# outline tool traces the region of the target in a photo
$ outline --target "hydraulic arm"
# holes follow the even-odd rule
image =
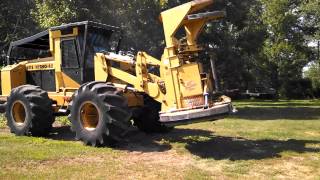
[[[210,118],[214,116],[227,114],[233,111],[230,99],[224,96],[215,100],[208,97],[212,91],[209,75],[202,71],[201,59],[199,59],[199,53],[204,50],[197,44],[197,40],[203,28],[208,21],[222,19],[226,14],[221,11],[200,13],[196,14],[195,13],[213,3],[213,0],[196,0],[168,10],[161,13],[160,19],[163,24],[166,44],[161,60],[156,59],[144,52],[139,52],[136,57],[131,59],[126,56],[115,56],[111,54],[98,54],[95,59],[97,70],[100,66],[99,73],[96,73],[96,78],[106,79],[111,76],[131,85],[136,91],[146,93],[162,104],[160,120],[167,123],[181,121],[188,121],[196,119]],[[110,66],[110,61],[117,61],[134,67],[133,73],[117,68]],[[181,39],[177,39],[176,34],[179,29],[184,29],[186,35]],[[158,68],[160,72],[159,76],[148,71],[150,66]],[[103,72],[100,68],[103,67]]]

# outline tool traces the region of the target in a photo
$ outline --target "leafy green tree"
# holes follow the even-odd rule
[[[11,0],[9,1],[0,1],[0,7],[1,5],[0,14],[0,53],[7,53],[4,51],[6,51],[11,41],[16,40],[25,36],[30,35],[34,32],[36,31],[37,27],[36,23],[35,23],[30,15],[30,11],[34,6],[34,4],[32,0]]]
[[[252,89],[258,86],[273,87],[285,93],[286,87],[292,87],[292,82],[289,86],[285,84],[302,78],[302,69],[312,58],[310,48],[308,48],[306,38],[317,39],[319,35],[319,0],[310,0],[306,1],[296,0],[217,0],[215,4],[207,9],[208,11],[225,10],[227,15],[223,20],[209,23],[205,28],[199,42],[205,44],[210,52],[216,54],[218,74],[223,89]],[[40,28],[44,29],[64,23],[79,21],[90,20],[121,27],[125,35],[122,45],[123,50],[129,50],[135,53],[140,49],[160,58],[165,44],[162,25],[158,19],[160,12],[191,0],[118,0],[114,1],[106,0],[13,0],[11,1],[1,1],[0,20],[0,47],[6,47],[10,41],[39,31]],[[204,58],[202,62],[209,64],[208,59]],[[16,9],[21,10],[16,13]]]
[[[302,68],[309,62],[310,51],[304,38],[303,28],[301,26],[300,16],[299,13],[300,1],[286,0],[262,0],[263,4],[265,8],[262,17],[263,21],[267,27],[268,37],[265,41],[263,50],[271,66],[270,70],[272,75],[272,84],[277,89],[285,96],[287,91],[291,91],[285,88],[287,83],[291,81],[297,80],[302,78]]]
[[[157,1],[143,0],[139,0],[129,1],[121,0],[116,3],[114,3],[112,9],[114,11],[110,12],[110,16],[113,13],[113,19],[115,20],[115,24],[121,27],[125,34],[124,42],[122,43],[123,47],[128,50],[133,49],[134,52],[141,50],[145,51],[159,58],[162,54],[164,43],[164,38],[162,25],[159,20],[159,15],[161,11],[162,5]]]
[[[54,1],[50,0],[49,1],[43,0],[35,0],[35,8],[32,12],[32,15],[35,16],[35,20],[39,23],[40,27],[45,28],[46,28],[59,25],[63,23],[67,23],[70,21],[75,20],[79,16],[77,12],[76,1],[55,0]]]
[[[121,26],[125,33],[125,37],[123,43],[123,48],[128,50],[132,49],[135,51],[140,50],[144,50],[156,55],[160,56],[162,50],[159,47],[163,45],[163,31],[160,23],[158,20],[159,13],[161,12],[161,5],[166,2],[160,3],[158,1],[142,0],[129,1],[123,0],[114,1],[104,0],[95,0],[91,1],[81,0],[76,1],[54,0],[35,0],[36,7],[32,13],[35,19],[42,28],[46,28],[64,23],[68,23],[78,21],[90,20],[112,25]]]
[[[320,42],[320,10],[319,12],[320,6],[320,2],[317,0],[309,0],[307,1],[303,1],[301,7],[301,23],[304,29],[304,31],[307,37],[307,39],[313,42]],[[313,50],[313,51],[314,56],[311,58],[315,61],[319,61],[317,62],[320,63],[318,47],[314,46],[316,47]]]
[[[266,36],[266,29],[260,18],[262,11],[262,7],[260,2],[255,0],[246,0],[242,1],[232,0],[223,0],[225,1],[220,1],[210,10],[226,10],[227,15],[224,19],[218,22],[213,22],[208,25],[203,36],[203,40],[201,41],[212,47],[212,51],[217,55],[217,63],[218,75],[222,85],[223,89],[251,89],[259,85],[259,79],[266,79],[264,78],[258,78],[265,72],[261,72],[262,68],[259,61],[261,56],[260,52]]]
[[[311,63],[311,64],[308,68],[308,69],[305,73],[305,77],[311,80],[312,82],[312,86],[314,90],[316,90],[320,91],[320,68],[318,63]]]
[[[303,1],[301,5],[301,16],[303,17],[302,22],[304,26],[305,30],[307,30],[307,33],[314,38],[318,39],[319,41],[320,37],[320,13],[319,8],[320,10],[320,4],[319,0],[309,0],[307,1]]]

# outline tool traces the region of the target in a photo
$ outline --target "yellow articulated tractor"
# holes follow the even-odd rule
[[[38,136],[44,136],[48,135],[56,116],[68,116],[72,124],[71,129],[76,133],[76,139],[93,146],[101,146],[121,140],[131,126],[135,126],[142,131],[149,133],[169,131],[174,126],[208,120],[215,120],[234,112],[230,98],[223,96],[214,98],[210,73],[204,73],[199,54],[203,50],[197,43],[198,37],[206,23],[211,20],[223,19],[224,13],[219,11],[214,12],[194,13],[213,3],[212,0],[195,0],[168,10],[161,13],[160,19],[163,24],[166,46],[160,61],[144,52],[139,52],[134,56],[120,51],[121,32],[119,28],[89,21],[74,23],[58,26],[24,39],[12,42],[9,49],[6,66],[1,69],[1,103],[0,110],[5,114],[10,131],[19,136],[27,135]],[[182,29],[186,34],[182,39],[177,39],[176,35]]]

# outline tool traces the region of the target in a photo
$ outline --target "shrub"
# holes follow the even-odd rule
[[[286,98],[293,99],[298,99],[313,98],[313,92],[312,81],[309,79],[300,79],[296,80],[292,80],[284,83],[284,84],[280,90],[280,92],[281,96]]]

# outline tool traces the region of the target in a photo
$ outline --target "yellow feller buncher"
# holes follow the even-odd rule
[[[1,98],[3,102],[0,109],[6,116],[11,132],[20,135],[44,136],[49,134],[56,116],[68,116],[72,125],[71,129],[76,133],[76,139],[83,141],[87,145],[98,146],[108,144],[119,140],[127,131],[130,126],[136,126],[144,132],[165,132],[178,125],[208,120],[214,120],[234,112],[230,98],[223,96],[215,99],[212,95],[210,73],[204,73],[199,55],[203,50],[197,43],[197,39],[205,24],[209,21],[223,18],[224,12],[214,12],[194,13],[213,3],[212,0],[195,0],[168,10],[161,13],[160,19],[163,24],[166,46],[160,61],[144,52],[138,52],[136,56],[121,52],[119,47],[122,36],[119,28],[89,21],[68,24],[56,27],[27,38],[11,43],[8,54],[7,65],[1,71]],[[185,31],[185,37],[177,40],[176,35],[181,29]]]

